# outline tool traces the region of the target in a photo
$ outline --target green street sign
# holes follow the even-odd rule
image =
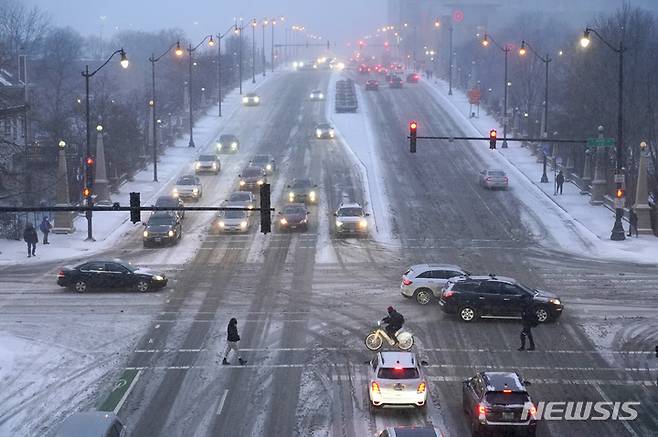
[[[587,146],[590,147],[613,147],[615,144],[614,138],[588,138],[587,141]]]

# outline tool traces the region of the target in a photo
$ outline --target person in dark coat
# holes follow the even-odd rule
[[[556,178],[556,182],[557,186],[556,193],[562,194],[563,188],[563,186],[565,179],[564,175],[562,171],[560,171],[557,176]]]
[[[40,224],[39,228],[43,234],[44,235],[43,240],[43,244],[45,245],[49,244],[48,240],[48,236],[52,226],[49,220],[46,216],[44,216],[41,223]]]
[[[385,328],[386,333],[390,338],[394,340],[395,344],[399,343],[396,336],[396,332],[401,329],[404,324],[404,317],[391,306],[387,307],[388,316],[382,319],[382,322],[388,324]]]
[[[629,224],[630,222],[629,230],[627,236],[631,237],[634,231],[636,237],[638,237],[639,236],[637,226],[638,221],[638,217],[636,213],[633,208],[629,208]]]
[[[245,365],[248,361],[242,359],[240,353],[238,343],[240,339],[237,328],[237,318],[231,318],[228,324],[227,331],[227,345],[222,363],[224,365],[229,365],[230,363],[227,359],[229,354],[232,349],[237,356],[240,364]]]
[[[524,309],[522,315],[522,330],[520,334],[521,345],[517,350],[521,351],[525,350],[526,337],[529,342],[529,351],[535,350],[535,345],[534,340],[531,329],[539,324],[534,310],[531,304],[527,304]]]
[[[24,231],[23,236],[24,241],[27,243],[28,257],[35,256],[36,244],[38,241],[38,236],[36,230],[32,224],[28,222]]]

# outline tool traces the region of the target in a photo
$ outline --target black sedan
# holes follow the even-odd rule
[[[304,203],[291,203],[284,206],[281,212],[279,212],[278,226],[281,231],[296,229],[304,231],[308,230],[308,218],[309,212]]]
[[[136,267],[127,262],[116,260],[99,260],[89,261],[74,267],[64,267],[58,272],[57,285],[67,287],[79,293],[83,293],[91,289],[131,289],[141,292],[145,292],[165,287],[168,281],[167,277],[162,273],[153,272]]]

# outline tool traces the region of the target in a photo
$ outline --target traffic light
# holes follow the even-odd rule
[[[410,132],[409,136],[410,140],[410,153],[416,153],[417,131],[417,122],[412,120],[409,124],[409,128]]]
[[[260,203],[261,225],[261,232],[266,234],[271,232],[271,215],[270,211],[271,207],[270,190],[270,184],[265,184],[261,185],[260,190]]]
[[[130,192],[130,219],[133,224],[141,221],[140,200],[140,192]]]
[[[496,149],[497,132],[495,129],[491,129],[489,133],[489,148],[493,150]]]
[[[82,192],[83,196],[85,199],[89,199],[92,193],[90,188],[88,187],[84,187]]]
[[[616,189],[615,197],[618,199],[623,199],[625,196],[625,190],[621,185],[621,183],[618,183],[618,185]]]
[[[87,156],[85,160],[85,168],[86,184],[91,187],[93,185],[94,171],[95,160],[93,156]]]

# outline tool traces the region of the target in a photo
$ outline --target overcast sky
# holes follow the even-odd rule
[[[174,27],[181,28],[192,38],[198,38],[209,33],[223,32],[233,21],[233,17],[257,18],[285,16],[288,24],[302,24],[311,32],[329,39],[345,41],[350,37],[356,38],[375,27],[386,23],[386,1],[382,0],[237,0],[233,1],[221,0],[187,0],[183,1],[163,0],[20,0],[29,5],[35,5],[48,12],[57,26],[69,25],[84,34],[99,33],[103,22],[104,37],[116,29],[155,30]]]

